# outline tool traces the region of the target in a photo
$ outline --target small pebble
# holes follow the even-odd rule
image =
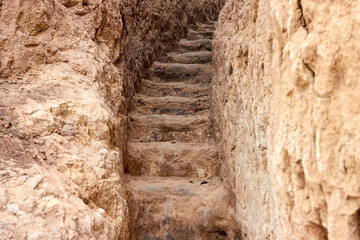
[[[72,126],[67,124],[63,126],[61,130],[60,135],[65,136],[73,136],[77,134],[78,133],[76,129]]]

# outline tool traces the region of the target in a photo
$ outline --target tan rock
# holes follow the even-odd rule
[[[359,239],[359,212],[360,206],[359,183],[359,160],[357,150],[359,139],[359,88],[357,81],[360,70],[357,64],[359,58],[358,47],[359,32],[356,27],[359,13],[356,1],[281,1],[277,0],[265,1],[243,1],[229,0],[222,11],[217,25],[214,42],[215,77],[213,87],[213,115],[218,139],[223,145],[226,165],[223,170],[236,197],[237,219],[242,229],[243,239]]]
[[[186,35],[186,28],[197,19],[217,16],[222,1],[187,0],[183,1],[141,1],[115,0],[106,1],[90,0],[37,0],[21,1],[1,0],[0,12],[0,113],[12,120],[10,125],[1,120],[0,129],[0,207],[0,239],[127,239],[129,219],[123,180],[123,152],[125,141],[126,112],[139,77],[158,55],[173,47],[175,41]]]

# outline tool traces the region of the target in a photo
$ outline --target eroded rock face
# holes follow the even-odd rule
[[[122,81],[121,71],[112,64],[112,59],[118,54],[111,44],[102,44],[94,42],[95,35],[102,35],[95,30],[110,25],[104,19],[109,18],[120,19],[119,5],[114,9],[116,1],[90,1],[86,3],[82,1],[2,1],[0,16],[0,50],[2,58],[0,74],[1,82],[0,87],[1,115],[9,117],[11,121],[11,128],[2,130],[1,175],[2,202],[1,207],[0,238],[25,239],[116,239],[127,236],[127,207],[120,173],[122,169],[121,132],[125,123],[121,114],[113,110],[123,108],[125,103],[121,87]],[[109,43],[120,37],[123,27],[119,24],[108,38]]]
[[[360,193],[358,145],[359,141],[359,88],[358,77],[360,69],[357,65],[359,58],[359,52],[354,50],[359,48],[359,32],[356,27],[359,23],[359,8],[357,2],[329,1],[260,1],[250,0],[244,1],[228,0],[220,16],[215,37],[213,51],[215,67],[213,113],[218,139],[224,146],[225,171],[236,199],[238,221],[241,226],[244,239],[360,239],[359,221]]]
[[[125,136],[127,101],[135,89],[134,85],[146,66],[153,62],[156,56],[170,47],[173,40],[187,34],[183,30],[196,19],[204,19],[218,13],[222,1],[180,1],[74,0],[39,0],[21,1],[1,0],[0,5],[0,150],[0,209],[0,238],[9,239],[113,239],[128,239],[128,213],[122,179],[123,168],[122,153]]]
[[[270,235],[274,236],[274,229],[271,223],[275,216],[274,206],[271,202],[271,185],[268,170],[268,158],[267,154],[268,144],[267,131],[270,108],[271,81],[269,73],[272,54],[270,50],[272,38],[269,19],[269,7],[266,1],[258,3],[250,1],[228,1],[220,15],[215,36],[213,48],[215,71],[213,82],[213,113],[217,139],[223,143],[225,163],[223,169],[223,174],[227,179],[231,188],[234,192],[234,197],[236,202],[237,218],[242,230],[243,237],[249,239],[265,239]]]

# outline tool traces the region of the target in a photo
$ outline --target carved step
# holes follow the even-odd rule
[[[199,23],[201,24],[197,24],[196,29],[198,31],[214,31],[215,29],[215,25],[213,24],[207,24]]]
[[[179,54],[177,53],[169,53],[168,55],[171,60],[177,63],[189,64],[198,63],[202,64],[203,63],[211,63],[212,61],[212,52],[210,51],[200,51],[196,52],[191,52]]]
[[[191,83],[208,83],[211,81],[212,71],[212,66],[209,64],[190,64],[170,63],[166,63],[154,62],[150,70],[150,75],[160,78],[160,81],[170,82],[185,81]]]
[[[191,40],[189,40],[183,39],[181,40],[180,40],[178,44],[180,48],[184,49],[188,51],[198,51],[207,50],[211,51],[212,47],[212,40],[210,39]]]
[[[214,36],[214,31],[199,31],[191,30],[191,28],[188,32],[186,39],[191,40],[208,39],[212,39]]]
[[[222,239],[234,239],[233,225],[232,210],[229,206],[229,202],[230,197],[224,189],[220,180],[210,180],[206,179],[207,184],[202,184],[204,179],[163,178],[143,177],[135,177],[127,176],[126,181],[127,187],[128,203],[130,210],[130,230],[131,239],[205,239],[209,240]]]
[[[210,84],[189,84],[184,82],[164,83],[155,82],[148,80],[143,79],[140,85],[139,89],[139,93],[152,97],[162,97],[169,96],[186,97],[190,97],[205,96],[210,95],[211,89]]]
[[[160,142],[177,140],[183,142],[192,142],[205,141],[211,136],[210,131],[211,123],[208,115],[191,115],[185,116],[163,115],[149,115],[129,114],[129,139],[132,141],[155,142]]]
[[[178,97],[150,97],[138,94],[134,97],[133,106],[133,110],[138,113],[150,115],[155,114],[183,115],[196,114],[203,113],[207,111],[209,107],[209,102],[210,100],[208,96],[204,96],[196,98]]]
[[[218,176],[219,166],[219,151],[215,145],[208,143],[183,143],[161,142],[151,142],[147,143],[129,142],[127,150],[128,150],[125,160],[125,166],[126,172],[132,175],[170,176],[204,177]]]

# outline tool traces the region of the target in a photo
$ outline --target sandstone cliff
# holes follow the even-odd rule
[[[124,195],[122,158],[125,139],[126,114],[128,100],[134,91],[138,79],[147,67],[176,40],[186,34],[187,26],[198,20],[215,17],[220,10],[221,1],[190,0],[186,1],[74,0],[1,0],[0,5],[0,131],[0,239],[128,239],[128,212]]]
[[[357,1],[313,1],[248,0],[242,1],[228,0],[219,18],[214,44],[215,76],[213,80],[213,115],[218,141],[222,143],[224,148],[224,169],[234,195],[237,209],[237,219],[245,239],[360,239],[360,194],[359,153],[360,88],[358,77],[360,73],[359,63],[359,5]]]

